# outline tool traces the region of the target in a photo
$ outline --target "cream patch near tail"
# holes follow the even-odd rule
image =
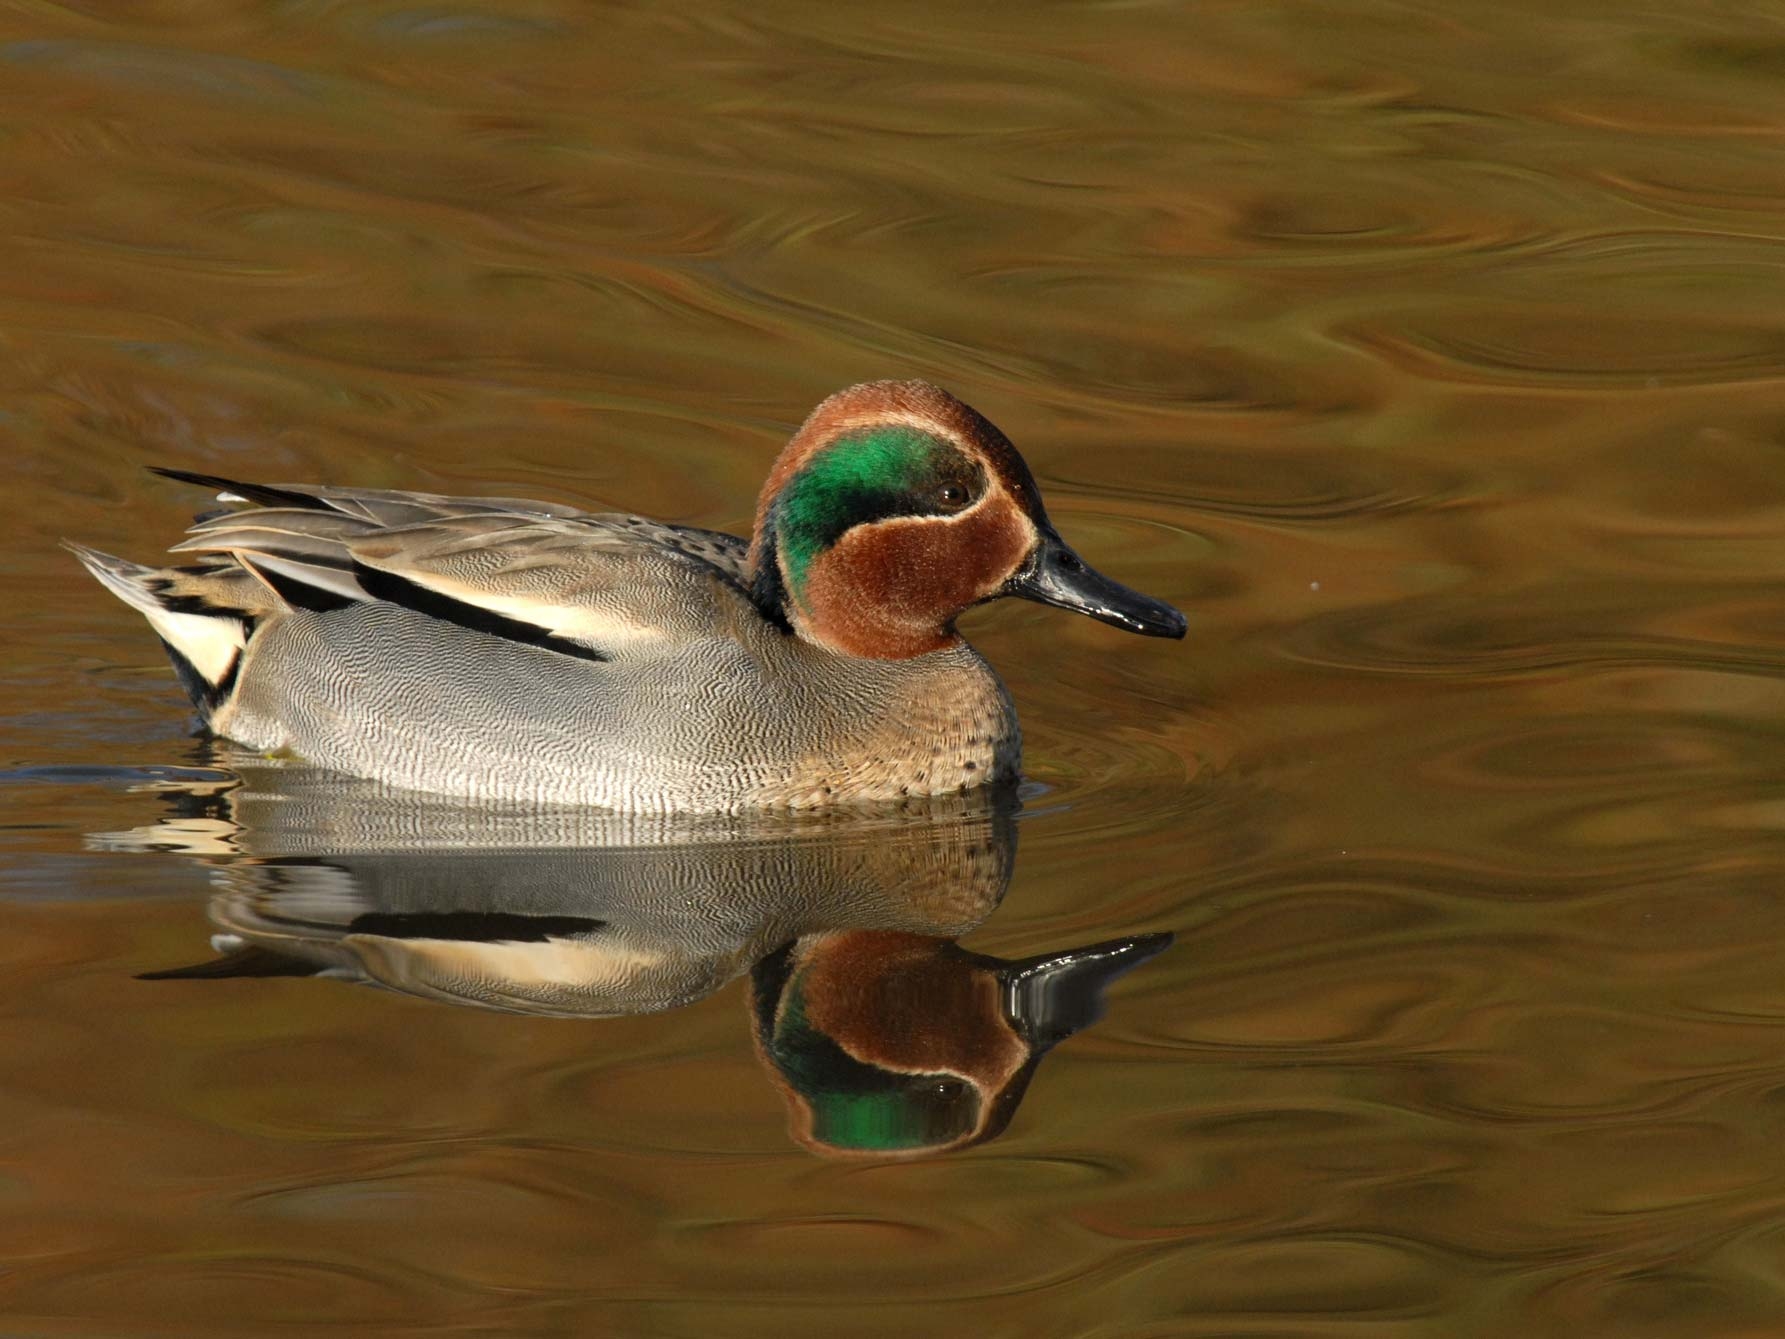
[[[182,660],[201,681],[209,697],[224,687],[234,671],[250,630],[248,616],[240,610],[208,605],[203,598],[181,590],[177,573],[145,567],[69,541],[64,545],[77,556],[90,573],[122,601],[141,612],[176,657],[176,669]]]

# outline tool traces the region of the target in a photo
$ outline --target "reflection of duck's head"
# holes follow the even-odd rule
[[[213,863],[213,944],[224,956],[193,967],[146,973],[151,978],[314,976],[372,984],[435,1000],[542,1016],[595,1017],[675,1008],[709,995],[752,965],[754,1038],[771,1076],[789,1098],[794,1136],[814,1151],[904,1155],[967,1146],[996,1136],[1010,1120],[1043,1053],[1099,1017],[1103,989],[1122,971],[1161,950],[1171,937],[1158,934],[1009,962],[972,953],[955,944],[999,904],[1011,877],[1017,834],[1008,797],[964,796],[896,813],[687,824],[581,811],[530,813],[454,806],[304,769],[246,768],[236,785],[214,783],[158,826],[93,838],[111,849],[184,849]]]
[[[1007,962],[969,952],[947,939],[887,931],[840,931],[806,937],[763,959],[752,976],[756,1041],[789,1101],[793,1135],[819,1152],[901,1155],[957,1148],[993,1138],[1007,1126],[1041,1058],[1051,1047],[1100,1018],[1104,989],[1121,973],[1166,948],[1170,934],[1148,935]]]

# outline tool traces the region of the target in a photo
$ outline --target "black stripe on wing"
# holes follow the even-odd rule
[[[328,502],[306,493],[264,485],[243,483],[217,476],[165,467],[150,466],[150,472],[166,478],[233,495],[247,501],[270,507],[289,507],[323,511],[336,510]]]
[[[304,977],[317,975],[323,968],[316,963],[282,955],[258,946],[245,946],[221,957],[189,966],[138,973],[135,979],[147,981],[170,980],[223,979],[245,977]]]
[[[256,561],[256,555],[243,551],[235,554],[236,560],[254,574],[290,606],[316,612],[329,612],[347,607],[356,602],[351,598],[273,568],[270,564]]]
[[[543,943],[553,939],[567,939],[588,936],[604,928],[607,922],[594,918],[479,911],[436,911],[432,912],[366,912],[354,917],[346,928],[349,933],[376,935],[388,938],[449,940],[468,942]]]
[[[355,561],[353,572],[360,585],[374,598],[403,606],[465,628],[589,661],[605,662],[609,657],[586,644],[557,636],[548,629],[500,614],[483,607],[447,596],[399,576]]]

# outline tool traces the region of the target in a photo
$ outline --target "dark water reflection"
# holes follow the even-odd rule
[[[960,949],[955,939],[979,925],[1005,897],[1016,851],[1014,794],[935,800],[886,814],[681,820],[574,811],[471,809],[309,768],[235,762],[236,771],[157,778],[176,811],[167,820],[127,832],[93,834],[95,849],[187,852],[213,862],[212,947],[221,956],[190,966],[142,973],[149,980],[315,977],[371,984],[437,1001],[557,1018],[604,1018],[686,1007],[750,972],[750,1018],[759,1057],[790,1104],[793,1135],[817,1153],[904,1154],[967,1147],[1004,1131],[1045,1053],[1101,1016],[1107,984],[1170,943],[1168,933],[1098,943],[1007,961]]]

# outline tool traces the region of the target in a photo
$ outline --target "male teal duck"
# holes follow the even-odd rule
[[[168,469],[166,476],[215,488],[249,508],[200,521],[172,551],[203,555],[194,566],[152,569],[71,544],[96,579],[148,618],[209,729],[253,748],[427,792],[524,803],[590,805],[642,812],[727,812],[894,800],[1006,782],[1017,774],[1021,736],[1005,685],[954,628],[969,606],[1010,594],[1058,606],[1149,636],[1182,637],[1180,612],[1096,573],[1065,544],[1048,520],[1031,472],[1003,434],[969,406],[927,382],[854,385],[822,402],[779,455],[760,494],[752,538],[539,502],[301,485],[254,485]]]

